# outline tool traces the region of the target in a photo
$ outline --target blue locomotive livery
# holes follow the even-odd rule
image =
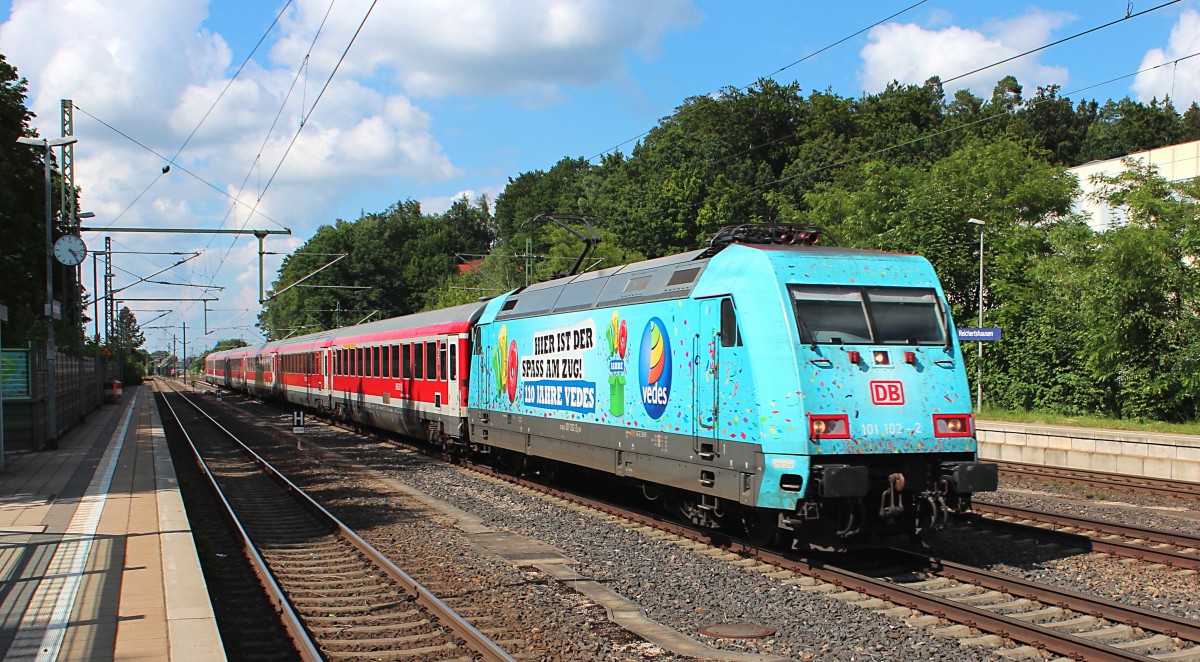
[[[366,424],[424,437],[454,450],[489,456],[501,464],[549,473],[566,466],[616,477],[648,499],[661,503],[699,525],[747,534],[757,542],[784,540],[837,548],[866,534],[923,533],[942,527],[950,511],[969,509],[972,493],[997,489],[997,465],[978,462],[969,391],[961,353],[942,289],[930,264],[922,257],[818,246],[819,230],[805,226],[754,225],[729,228],[716,235],[706,249],[537,283],[483,302],[211,354],[206,360],[206,376],[214,384],[283,399]]]
[[[996,465],[977,462],[971,403],[962,358],[943,293],[931,265],[923,257],[808,245],[817,234],[785,227],[745,234],[723,246],[532,285],[488,302],[475,327],[469,401],[470,439],[478,448],[542,466],[563,462],[627,478],[650,499],[661,499],[699,525],[744,529],[761,542],[783,535],[831,546],[861,533],[921,533],[942,527],[950,510],[968,509],[972,492],[996,489]]]

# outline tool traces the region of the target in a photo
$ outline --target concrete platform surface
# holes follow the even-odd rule
[[[1186,481],[1200,483],[1200,436],[1002,422],[979,420],[976,425],[981,458]]]
[[[148,388],[126,389],[123,404],[102,406],[59,440],[59,450],[9,456],[0,476],[0,655],[6,660],[224,660],[225,656],[153,397]]]

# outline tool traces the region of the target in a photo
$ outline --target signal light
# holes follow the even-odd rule
[[[856,350],[848,350],[848,356],[851,363],[856,365],[860,362],[861,358],[861,353]]]
[[[904,356],[905,362],[909,364],[916,364],[916,356],[915,352],[911,351],[905,351]]]
[[[889,357],[887,352],[882,350],[878,350],[873,352],[873,356],[875,364],[880,365],[889,365]]]
[[[973,437],[973,416],[969,414],[933,414],[933,420],[935,437]]]
[[[810,438],[817,439],[841,439],[850,438],[848,415],[821,415],[809,414],[810,428]]]

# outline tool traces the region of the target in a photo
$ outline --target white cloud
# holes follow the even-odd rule
[[[480,190],[470,189],[461,190],[446,196],[438,196],[424,197],[419,200],[422,212],[428,214],[443,213],[449,209],[454,202],[466,198],[473,203],[478,202],[481,196],[486,195],[489,201],[489,205],[493,206],[498,195],[504,191],[506,184],[497,184],[485,187]]]
[[[865,91],[875,94],[895,79],[903,83],[920,84],[936,74],[944,80],[1013,56],[1046,42],[1054,29],[1070,21],[1073,17],[1064,13],[1035,10],[1016,18],[988,23],[981,31],[954,26],[933,30],[909,23],[889,23],[872,29],[868,34],[868,44],[860,51],[864,63],[858,77]],[[989,98],[996,81],[1011,73],[1027,90],[1054,83],[1062,85],[1068,81],[1066,68],[1042,65],[1033,54],[946,84],[947,91],[969,87],[976,95]]]
[[[646,5],[629,0],[468,0],[451,4],[400,0],[379,3],[294,145],[292,139],[369,6],[370,0],[338,1],[298,82],[296,76],[329,0],[296,0],[272,34],[267,46],[224,91],[244,55],[206,24],[211,0],[14,0],[0,33],[6,59],[28,80],[35,127],[44,135],[58,135],[59,99],[75,101],[76,183],[83,188],[82,205],[98,215],[90,225],[174,227],[293,228],[295,239],[268,238],[267,250],[284,253],[369,192],[416,189],[465,176],[438,139],[433,113],[419,99],[450,95],[479,100],[482,114],[499,94],[531,104],[560,103],[563,87],[592,85],[622,77],[628,52],[653,58],[663,32],[699,20],[688,0],[670,0]],[[238,307],[257,307],[257,242],[249,237],[143,234],[114,236],[125,246],[153,252],[212,247],[205,256],[171,272],[228,286],[221,299]],[[171,263],[130,257],[120,264],[143,275]],[[500,187],[454,183],[466,193],[487,192],[494,198]],[[180,289],[139,286],[138,296],[157,296]],[[186,140],[190,141],[168,174],[160,170]],[[271,282],[281,256],[267,256],[267,282]],[[234,246],[221,268],[211,252]],[[221,101],[190,140],[189,135],[222,93]],[[262,200],[258,200],[290,146],[290,151]],[[427,211],[445,210],[438,198],[428,198]],[[192,326],[199,307],[186,305]],[[88,235],[89,242],[102,244],[102,235]],[[122,272],[116,285],[133,280]]]
[[[664,31],[693,24],[701,17],[688,0],[664,0],[650,4],[633,0],[468,0],[452,3],[433,3],[420,0],[398,0],[378,4],[354,46],[353,61],[342,64],[354,76],[381,73],[392,76],[410,94],[418,96],[467,95],[476,97],[520,92],[539,98],[554,98],[557,85],[589,85],[613,78],[623,68],[621,54],[629,49],[652,58]],[[286,17],[285,28],[291,36],[276,43],[270,54],[276,62],[297,62],[308,51],[312,35],[325,16],[326,0],[302,0]],[[330,71],[370,3],[360,0],[356,4],[340,3],[337,14],[330,16],[312,57],[313,71]]]
[[[1156,68],[1137,75],[1132,87],[1139,100],[1147,102],[1154,98],[1161,100],[1167,96],[1171,97],[1176,108],[1182,111],[1193,102],[1200,101],[1200,58],[1193,58],[1176,64],[1161,65],[1200,51],[1200,13],[1193,9],[1186,9],[1181,14],[1178,21],[1172,29],[1166,48],[1155,48],[1146,52],[1139,69]]]

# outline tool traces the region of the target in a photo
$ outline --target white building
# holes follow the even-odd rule
[[[1101,161],[1094,161],[1068,170],[1080,182],[1080,192],[1073,205],[1073,211],[1086,215],[1089,224],[1094,230],[1101,231],[1123,224],[1125,220],[1124,211],[1092,199],[1090,195],[1100,188],[1093,180],[1098,175],[1114,176],[1126,170],[1123,159],[1127,158],[1156,167],[1159,175],[1170,181],[1179,181],[1200,176],[1200,140],[1135,153],[1119,158]]]

